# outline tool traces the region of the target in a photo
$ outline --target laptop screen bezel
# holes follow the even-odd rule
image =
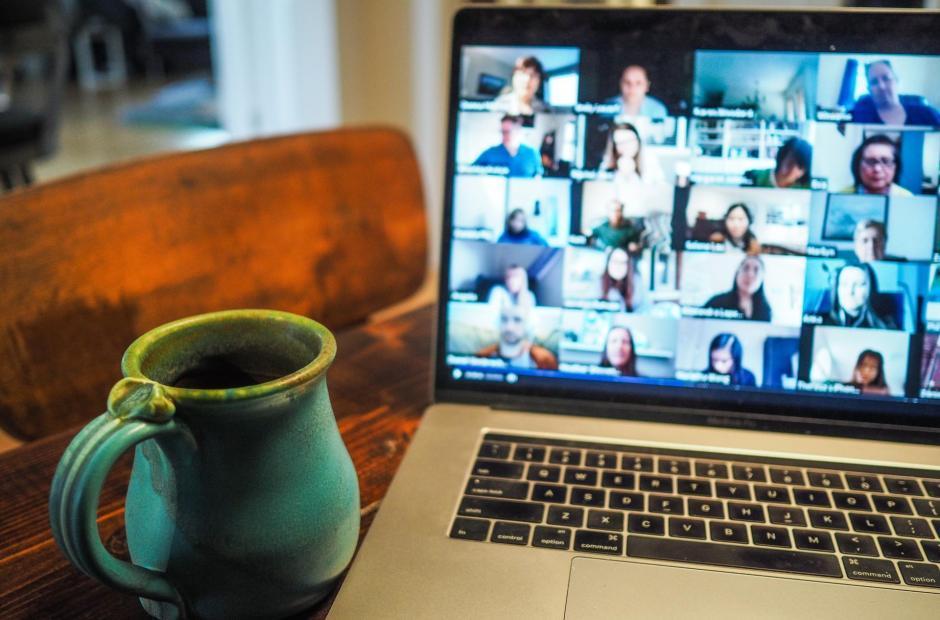
[[[453,195],[456,165],[455,154],[462,47],[467,45],[558,46],[584,47],[584,39],[599,30],[613,32],[631,20],[648,24],[661,20],[678,20],[700,35],[685,40],[680,53],[692,53],[697,49],[878,52],[940,54],[940,37],[929,38],[930,26],[940,26],[940,11],[838,9],[834,10],[727,10],[659,8],[643,9],[572,8],[558,9],[518,8],[467,8],[454,14],[448,98],[448,117],[437,324],[434,355],[434,401],[478,403],[514,409],[686,423],[875,438],[940,443],[940,404],[923,399],[917,402],[829,399],[798,392],[742,392],[696,388],[632,385],[627,393],[622,384],[601,385],[597,382],[563,378],[551,386],[459,381],[453,378],[445,361],[447,303],[449,295]],[[775,27],[760,34],[760,43],[734,46],[736,36],[765,27],[770,19]],[[721,35],[700,33],[703,25],[720,25]],[[826,40],[807,40],[806,32],[827,34]],[[782,40],[783,34],[795,32],[805,33]],[[887,29],[884,25],[893,19],[898,27]]]

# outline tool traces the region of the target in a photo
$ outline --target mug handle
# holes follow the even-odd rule
[[[146,598],[176,604],[182,617],[187,614],[180,592],[162,573],[117,559],[106,550],[100,538],[96,519],[100,493],[104,480],[117,459],[126,451],[140,442],[160,436],[181,434],[191,443],[190,431],[173,418],[175,406],[158,383],[136,378],[124,378],[114,386],[108,398],[108,411],[90,422],[72,441],[61,458],[53,479],[50,495],[50,523],[55,540],[68,559],[85,573],[111,587]]]

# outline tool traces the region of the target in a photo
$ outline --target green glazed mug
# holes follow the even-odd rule
[[[112,587],[138,595],[147,613],[158,618],[271,618],[287,616],[310,607],[326,595],[353,555],[359,531],[359,496],[356,472],[337,428],[324,377],[336,353],[335,339],[324,326],[301,316],[269,310],[233,310],[190,317],[155,328],[132,343],[121,360],[124,378],[111,389],[107,412],[90,422],[67,447],[54,476],[50,498],[50,521],[56,541],[70,561],[87,574]],[[126,500],[126,533],[132,564],[108,554],[97,531],[96,512],[102,484],[119,455],[135,446],[134,464]]]

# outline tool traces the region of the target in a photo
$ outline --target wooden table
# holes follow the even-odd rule
[[[329,388],[339,427],[357,469],[361,491],[362,523],[360,541],[368,528],[420,420],[421,413],[430,401],[430,360],[433,308],[427,308],[338,334],[338,356],[328,375]],[[56,464],[78,427],[0,454],[0,618],[148,618],[135,597],[108,589],[70,565],[54,543],[48,522],[48,494]],[[102,489],[98,521],[103,542],[116,555],[126,557],[123,500],[130,471],[131,457],[125,454]],[[324,618],[332,601],[332,597],[302,617]],[[102,407],[107,395],[102,393]]]

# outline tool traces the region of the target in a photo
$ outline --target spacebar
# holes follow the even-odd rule
[[[671,539],[628,536],[626,554],[630,557],[714,565],[719,566],[764,570],[832,577],[842,577],[841,569],[835,557],[828,555],[749,546],[694,542]]]

